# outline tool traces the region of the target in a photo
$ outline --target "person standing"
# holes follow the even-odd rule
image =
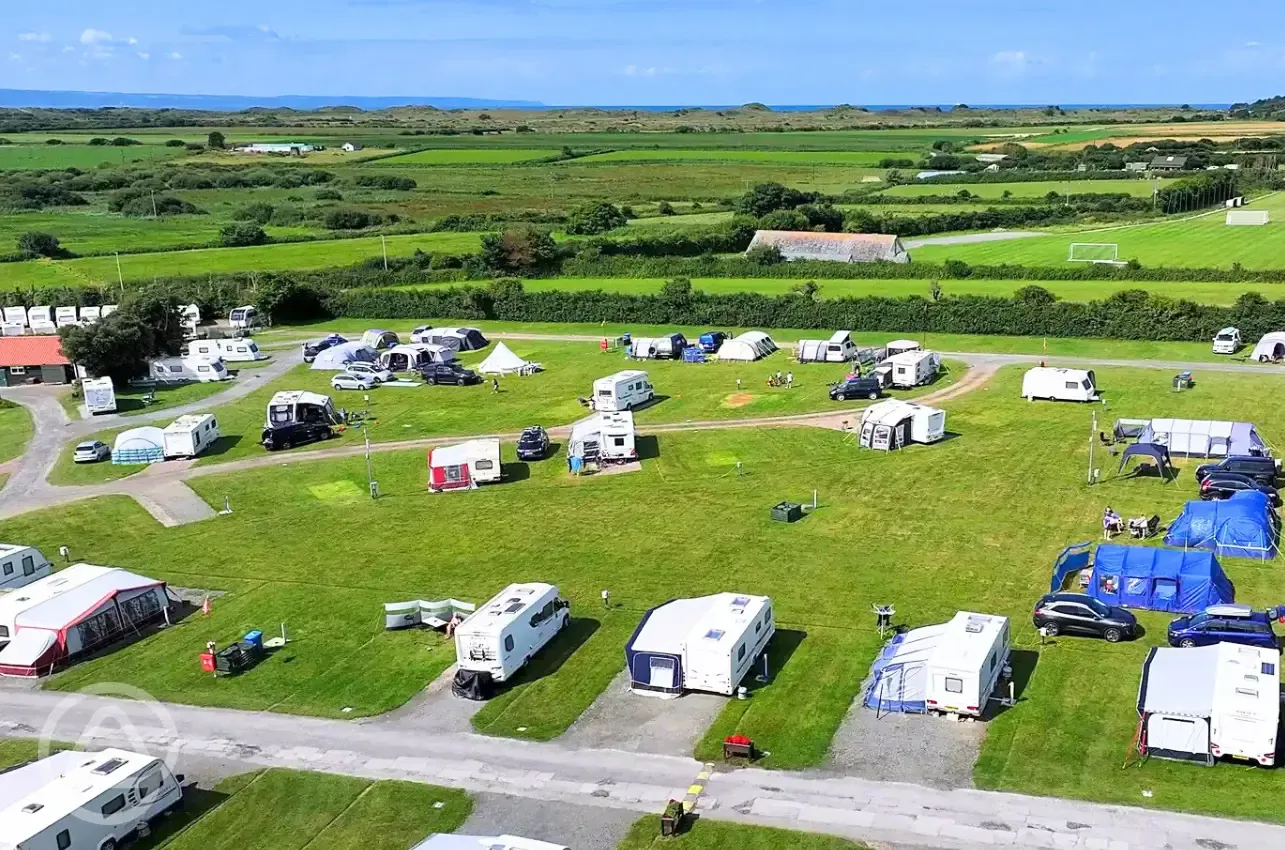
[[[792,371],[786,373],[786,385],[787,389],[792,389],[793,381],[793,376]]]
[[[498,377],[493,376],[492,381],[492,388],[493,394],[498,394],[500,391],[500,387],[498,381]]]

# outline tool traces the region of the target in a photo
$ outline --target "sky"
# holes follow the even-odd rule
[[[888,2],[821,0],[328,0],[194,3],[171,0],[45,0],[25,4],[10,0],[0,23],[0,88],[190,94],[461,97],[532,100],[554,105],[889,104],[1227,103],[1285,92],[1285,22],[1277,0],[1243,0],[1226,16],[1190,0],[1172,0],[1163,6],[1122,3],[1100,8],[1047,0],[1003,0]]]

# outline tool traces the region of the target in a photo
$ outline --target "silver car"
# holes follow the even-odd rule
[[[377,386],[378,382],[373,376],[369,375],[346,372],[342,372],[332,377],[331,386],[337,390],[370,390]]]
[[[78,444],[74,451],[73,459],[75,463],[95,463],[109,458],[111,453],[110,448],[104,443],[100,441],[86,441]]]

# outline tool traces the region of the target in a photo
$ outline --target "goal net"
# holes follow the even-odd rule
[[[1078,262],[1099,263],[1119,265],[1121,262],[1118,257],[1118,243],[1071,243],[1067,262]]]
[[[1270,218],[1269,212],[1264,210],[1233,209],[1226,213],[1226,226],[1256,226],[1269,224]]]

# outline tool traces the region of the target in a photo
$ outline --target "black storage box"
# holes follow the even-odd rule
[[[790,523],[796,522],[802,518],[802,505],[798,503],[788,502],[782,502],[772,507],[771,512],[771,517],[774,521]]]

